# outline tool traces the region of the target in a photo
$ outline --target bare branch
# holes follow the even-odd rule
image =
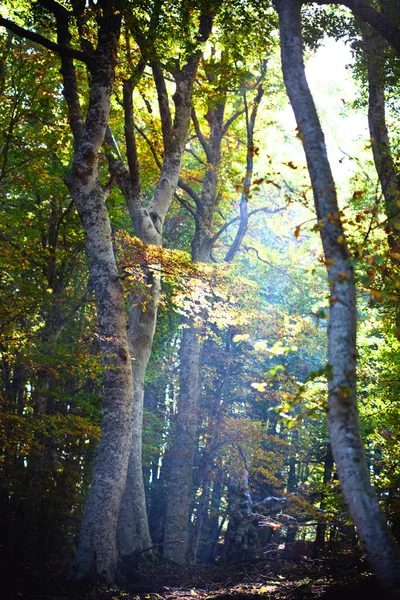
[[[250,246],[243,246],[243,249],[247,252],[251,250],[252,251],[256,254],[257,259],[261,262],[278,271],[285,276],[302,292],[304,291],[301,285],[300,285],[283,269],[278,266],[273,264],[266,260],[262,258],[261,257],[258,250],[254,247]]]
[[[222,234],[225,231],[234,223],[240,220],[240,215],[232,219],[224,224],[220,229],[213,237],[211,240],[212,247]],[[282,207],[278,209],[270,209],[266,207],[260,207],[262,208],[255,209],[248,214],[249,217],[255,214],[260,212],[264,212],[270,214],[276,214],[286,209],[286,207]]]
[[[227,120],[223,126],[223,134],[224,136],[227,132],[229,128],[235,120],[245,112],[244,108],[237,111],[230,116]]]
[[[195,152],[195,151],[190,148],[186,148],[185,151],[189,153],[201,164],[206,167],[207,165],[207,163],[202,160]]]

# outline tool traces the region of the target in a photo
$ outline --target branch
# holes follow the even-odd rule
[[[124,128],[126,144],[126,153],[128,162],[130,178],[132,186],[133,195],[137,198],[141,198],[141,183],[140,168],[134,131],[133,106],[132,98],[133,90],[133,79],[124,81],[123,87],[124,124]]]
[[[48,49],[49,50],[54,52],[61,56],[64,55],[78,60],[90,66],[91,64],[91,59],[81,51],[73,49],[65,45],[53,42],[41,35],[23,28],[8,19],[0,16],[0,25],[13,32],[19,37],[27,39]]]
[[[278,270],[279,272],[285,276],[303,293],[304,291],[301,285],[298,284],[286,271],[279,267],[260,257],[259,252],[255,247],[249,246],[245,246],[242,248],[246,251],[250,251],[250,250],[254,251],[258,260],[263,263],[274,269]]]
[[[400,29],[393,24],[389,19],[372,7],[357,1],[358,0],[343,0],[339,1],[331,0],[311,0],[320,5],[325,5],[340,4],[349,8],[355,16],[371,25],[375,30],[383,36],[396,51],[400,55]],[[305,3],[311,3],[310,0],[305,0]]]
[[[162,163],[156,149],[150,139],[141,128],[140,128],[134,123],[133,125],[137,132],[141,135],[148,145],[157,166],[161,171],[162,165]]]
[[[175,192],[174,196],[179,203],[194,217],[195,221],[197,217],[197,216],[195,211],[191,205],[183,198],[176,192]]]
[[[206,167],[207,167],[207,163],[202,160],[195,152],[195,151],[190,148],[185,148],[186,152],[190,153],[199,163]]]
[[[193,188],[186,183],[185,183],[180,177],[178,181],[178,186],[188,194],[193,200],[198,207],[201,203],[201,199],[193,189]]]
[[[234,223],[240,219],[240,215],[232,219],[224,224],[220,229],[213,237],[211,240],[212,247],[218,239],[226,229],[227,229]],[[286,207],[282,207],[278,209],[271,210],[266,207],[262,207],[254,210],[249,212],[248,217],[260,212],[265,212],[269,214],[276,214],[286,209]]]
[[[223,131],[223,135],[225,135],[229,128],[235,120],[245,112],[245,108],[244,108],[237,111],[231,115],[231,117],[224,123],[222,131]]]
[[[198,139],[206,155],[208,162],[212,162],[210,160],[210,151],[209,144],[205,138],[200,128],[200,127],[196,112],[194,107],[192,107],[192,109],[191,114],[196,133]]]
[[[151,65],[157,92],[163,136],[164,142],[164,146],[168,144],[168,140],[171,140],[173,128],[171,113],[169,105],[168,93],[166,87],[164,76],[160,64],[154,61]]]

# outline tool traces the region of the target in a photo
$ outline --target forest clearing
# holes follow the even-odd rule
[[[273,0],[3,0],[0,9],[0,553],[3,575],[15,598],[119,600],[206,599],[400,598],[400,99],[399,95],[400,9],[397,0]]]

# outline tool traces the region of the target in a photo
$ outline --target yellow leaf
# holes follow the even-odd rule
[[[264,392],[266,387],[267,387],[267,383],[263,382],[252,382],[251,385],[253,388],[260,392]]]
[[[250,337],[249,334],[238,334],[233,337],[233,342],[248,341],[249,337]]]

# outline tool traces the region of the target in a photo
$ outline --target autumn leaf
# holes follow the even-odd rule
[[[378,302],[383,300],[383,293],[379,290],[373,289],[369,289],[370,293],[373,299]]]
[[[253,388],[262,393],[263,392],[264,392],[267,386],[267,383],[265,382],[252,382],[251,385]]]

